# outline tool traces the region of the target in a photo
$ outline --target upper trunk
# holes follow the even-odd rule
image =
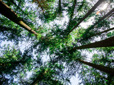
[[[99,70],[107,73],[113,76],[114,76],[114,68],[110,68],[105,66],[93,64],[94,63],[87,62],[79,59],[78,61],[85,64],[90,66]]]
[[[62,0],[59,0],[59,8],[58,11],[60,15],[62,12],[61,1]]]
[[[78,49],[82,49],[91,48],[104,47],[113,47],[114,45],[114,36],[109,38],[108,38],[104,40],[92,43],[86,45],[78,46],[80,47],[75,47],[69,51],[71,51],[71,52]]]
[[[1,1],[3,0],[0,0],[0,13],[11,20],[17,24],[21,26],[30,32],[36,35],[37,37],[38,34],[27,25],[22,21],[23,20],[19,18],[21,17],[18,17],[16,13],[11,9],[9,8],[11,7],[7,6],[4,2]]]

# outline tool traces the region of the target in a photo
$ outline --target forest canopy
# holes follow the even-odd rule
[[[0,85],[114,85],[114,15],[113,17],[114,11],[114,0],[0,0]],[[76,81],[71,80],[73,76],[78,76],[78,80]]]

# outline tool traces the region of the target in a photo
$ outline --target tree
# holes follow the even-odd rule
[[[113,23],[112,19],[113,17],[112,15],[114,10],[112,7],[112,0],[109,4],[106,11],[105,9],[100,15],[95,15],[95,13],[102,4],[105,4],[105,0],[92,1],[80,0],[82,1],[76,0],[20,0],[0,0],[0,14],[1,12],[0,19],[0,53],[1,51],[0,58],[0,83],[3,85],[15,84],[26,85],[54,85],[52,84],[61,85],[66,85],[70,83],[70,78],[77,73],[80,77],[83,84],[85,85],[104,84],[104,85],[113,84],[112,80],[114,75],[113,73],[114,69],[112,64],[113,64],[114,42],[114,34],[112,25]],[[82,28],[84,27],[79,24],[87,22],[93,16],[95,22],[86,29]],[[86,61],[86,57],[91,55],[86,55],[86,53],[90,54],[93,56],[90,61]],[[95,42],[96,38],[99,34],[99,41]],[[94,54],[93,51],[97,51],[97,54]],[[8,42],[11,45],[7,45]],[[4,43],[7,46],[3,46]],[[96,4],[92,6],[95,2]],[[84,50],[86,52],[84,55]],[[75,30],[73,29],[78,28]]]
[[[76,27],[78,27],[79,24],[92,13],[97,7],[98,6],[105,0],[99,0],[88,12],[78,23],[77,25],[73,27],[71,31],[69,33],[73,31]]]
[[[0,9],[0,13],[4,15],[5,16],[19,25],[23,27],[30,32],[31,32],[36,35],[38,34],[33,30],[20,19],[14,11],[10,9],[7,5],[0,0],[0,6],[3,8]]]
[[[62,11],[61,0],[59,0],[58,7],[59,5],[58,10],[58,12],[61,14]]]
[[[113,76],[114,74],[113,73],[114,69],[112,68],[108,68],[104,66],[92,64],[92,63],[84,61],[79,59],[78,61],[85,64],[97,69],[101,71],[103,71]]]
[[[106,33],[110,31],[114,30],[114,28],[109,28],[111,29],[108,29],[98,33],[94,33],[87,37],[86,38],[85,37],[83,38],[82,41],[84,38],[86,39],[86,40],[91,38],[95,36],[98,36],[104,33]],[[80,39],[79,41],[81,41]]]
[[[113,47],[114,45],[114,41],[113,43],[114,37],[109,37],[111,38],[108,38],[104,40],[93,43],[87,44],[88,45],[83,45],[78,47],[74,47],[72,50],[80,49],[91,48],[104,47]]]
[[[80,77],[84,79],[82,80],[86,80],[83,82],[86,84],[100,84],[100,85],[104,84],[109,85],[107,84],[112,85],[113,85],[113,75],[112,77],[113,73],[112,75],[108,75],[105,73],[103,73],[93,68],[88,67],[88,66],[83,64],[82,67],[83,68],[81,72],[80,73]],[[112,68],[112,64],[113,62],[110,58],[114,57],[112,55],[112,49],[108,48],[106,48],[98,50],[102,53],[94,54],[93,53],[92,60],[91,62],[95,64],[104,65]],[[105,55],[102,54],[105,53]]]
[[[87,35],[91,29],[92,29],[99,23],[107,17],[111,15],[113,13],[114,9],[113,9],[110,11],[100,19],[93,25],[88,28],[88,31],[87,29],[83,35],[84,38],[88,37],[87,36]]]

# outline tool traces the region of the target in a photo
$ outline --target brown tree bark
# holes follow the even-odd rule
[[[17,14],[11,9],[10,8],[10,7],[3,2],[1,1],[3,0],[0,0],[0,13],[14,22],[27,30],[32,33],[36,35],[37,37],[38,34],[27,25],[23,22],[21,18],[17,16]]]
[[[106,67],[107,66],[98,65],[88,62],[84,61],[80,59],[78,61],[82,63],[92,67],[98,70],[105,72],[110,75],[114,76],[114,68]]]
[[[71,48],[72,52],[74,50],[81,49],[92,48],[105,47],[113,47],[114,45],[114,36],[109,38],[108,38],[104,40],[92,43],[85,45],[80,46],[78,47],[74,47],[72,50]]]
[[[107,39],[96,42],[85,45],[84,45],[77,47],[72,48],[68,48],[68,52],[71,54],[76,51],[76,50],[81,49],[93,48],[106,47],[114,47],[114,35],[113,37],[107,38]],[[61,59],[63,57],[59,55],[59,57],[55,58],[52,62],[54,63],[58,61],[58,59]],[[62,53],[64,53],[64,50],[59,51]],[[58,55],[58,54],[57,53],[57,55]]]

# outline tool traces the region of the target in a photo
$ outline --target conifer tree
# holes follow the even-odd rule
[[[113,58],[114,50],[114,39],[113,16],[114,8],[112,8],[112,0],[109,1],[103,0],[94,1],[90,0],[0,0],[0,58],[0,84],[5,85],[18,85],[16,84],[25,85],[55,85],[53,84],[60,85],[66,85],[70,84],[71,77],[76,74],[78,74],[80,78],[81,83],[85,85],[113,85],[114,69],[113,62],[114,62]],[[92,25],[87,26],[86,24],[89,24],[91,18],[94,19]],[[100,13],[96,15],[95,13],[100,10]],[[99,38],[99,41],[96,39]],[[81,25],[84,24],[84,26]],[[87,60],[90,59],[90,61]]]

